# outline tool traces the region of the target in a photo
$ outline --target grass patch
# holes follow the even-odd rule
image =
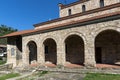
[[[0,75],[0,80],[4,80],[15,77],[20,76],[20,74],[18,73],[8,73],[10,74],[5,74],[1,76]]]
[[[19,79],[17,80],[39,80],[37,79],[45,75],[46,74],[48,74],[48,71],[39,71],[41,72],[36,72],[29,76]],[[40,80],[41,80],[41,79],[40,78]],[[46,80],[46,79],[45,78],[45,80]]]
[[[6,61],[0,60],[0,65],[2,65],[6,63]]]
[[[118,74],[106,74],[94,73],[88,73],[84,79],[85,80],[120,80],[120,75]]]
[[[48,73],[48,71],[41,71],[39,74],[38,73],[39,77],[44,75]]]

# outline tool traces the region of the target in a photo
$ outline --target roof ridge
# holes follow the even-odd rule
[[[27,34],[33,33],[41,31],[43,31],[51,29],[58,28],[64,26],[75,24],[79,23],[88,22],[88,21],[100,19],[113,16],[118,15],[120,15],[120,11],[116,12],[105,14],[98,16],[93,17],[84,19],[78,21],[72,22],[74,21],[71,22],[59,25],[51,26],[38,29],[30,30],[20,31],[16,32],[3,36],[0,37],[0,38],[4,38],[9,37],[22,35]]]

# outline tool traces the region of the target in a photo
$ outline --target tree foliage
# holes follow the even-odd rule
[[[5,25],[0,25],[0,36],[3,36],[10,33],[15,32],[18,30],[11,27],[9,27]],[[5,37],[4,39],[0,39],[0,44],[7,44],[7,39]]]

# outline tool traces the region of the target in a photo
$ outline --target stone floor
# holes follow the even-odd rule
[[[77,64],[72,64],[68,63],[67,65],[66,63],[64,67],[69,68],[81,68],[85,66]],[[57,65],[50,63],[49,64],[45,64],[45,66],[50,67],[56,67]]]
[[[120,65],[116,65],[108,64],[96,64],[96,68],[118,68],[116,69],[120,68]],[[66,63],[64,67],[69,68],[83,68],[84,66],[85,65],[76,64],[72,64],[68,63],[67,65]],[[46,67],[56,67],[56,65],[51,63],[49,64],[45,64]],[[34,66],[38,66],[36,65],[31,65]]]
[[[103,64],[96,64],[96,68],[87,68],[82,65],[74,64],[65,64],[64,68],[63,66],[58,66],[60,65],[56,66],[57,65],[50,63],[48,63],[43,66],[39,66],[38,64],[34,64],[30,65],[30,69],[29,67],[27,67],[21,71],[20,72],[25,76],[20,76],[23,78],[26,76],[25,74],[27,74],[27,76],[30,74],[30,77],[26,77],[28,78],[26,79],[11,79],[14,80],[83,80],[83,79],[85,75],[82,74],[91,73],[101,73],[110,74],[108,73],[115,74],[120,74],[120,65]],[[31,76],[31,72],[32,73],[36,72],[36,71],[40,72],[41,71],[47,71],[51,73],[41,77],[39,76],[38,76],[34,75],[36,76]]]
[[[83,68],[85,66],[78,64],[73,64],[67,63],[69,64],[65,64],[65,67],[70,68]]]
[[[56,65],[51,63],[46,63],[45,66],[52,67],[56,67]]]
[[[115,68],[120,69],[120,65],[116,65],[108,64],[96,64],[96,67],[99,68]]]

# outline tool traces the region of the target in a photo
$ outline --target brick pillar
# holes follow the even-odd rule
[[[93,37],[89,37],[86,42],[84,46],[85,46],[85,54],[84,65],[87,67],[96,67],[95,56],[95,49],[94,38]]]
[[[57,48],[57,65],[64,65],[66,60],[65,57],[65,44],[63,43],[58,43]]]

